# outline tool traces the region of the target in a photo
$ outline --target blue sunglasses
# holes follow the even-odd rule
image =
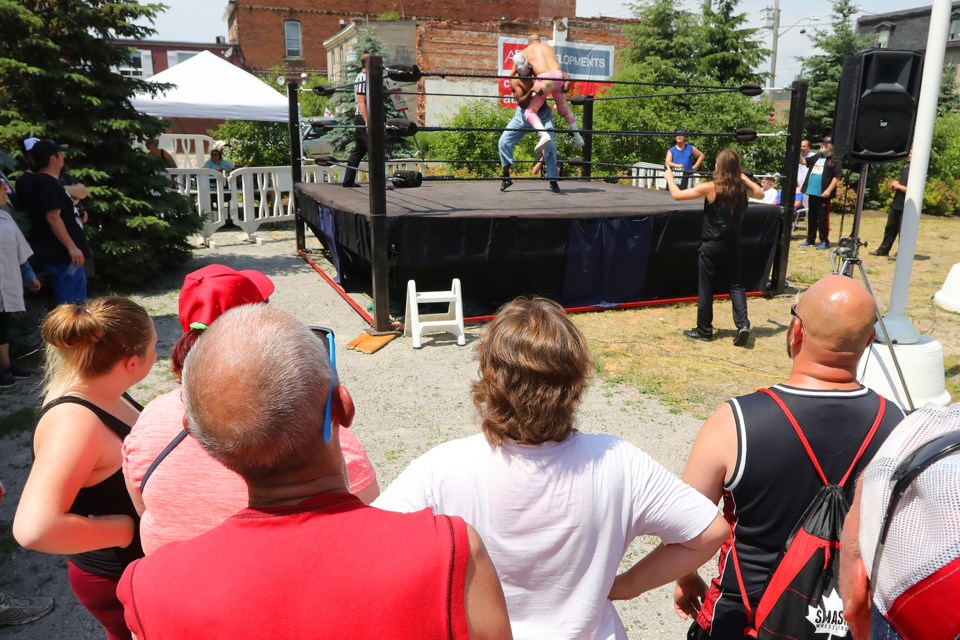
[[[335,390],[338,385],[338,377],[336,365],[335,346],[335,336],[333,330],[323,327],[315,326],[310,328],[315,334],[326,342],[329,356],[329,363],[332,373],[332,379],[326,402],[324,426],[324,442],[329,443],[332,429],[332,413],[333,395]]]

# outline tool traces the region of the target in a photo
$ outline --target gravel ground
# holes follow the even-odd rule
[[[387,486],[411,460],[442,441],[476,433],[479,424],[467,391],[477,372],[474,354],[477,328],[473,328],[467,347],[458,347],[450,336],[425,337],[423,349],[413,350],[409,338],[398,338],[373,356],[346,350],[343,345],[361,333],[366,323],[304,262],[296,257],[292,229],[262,232],[262,245],[245,241],[245,234],[229,231],[216,233],[217,249],[198,248],[192,261],[170,279],[173,287],[133,297],[153,315],[159,336],[158,350],[161,359],[149,376],[131,393],[143,403],[175,386],[169,371],[169,351],[180,331],[176,315],[178,290],[183,274],[214,261],[240,269],[258,269],[271,277],[277,286],[271,302],[309,324],[321,324],[334,329],[338,340],[337,355],[340,380],[350,389],[358,410],[353,428],[377,469],[381,487]],[[0,508],[0,590],[16,597],[44,595],[57,598],[54,611],[41,620],[25,626],[2,629],[4,636],[21,640],[55,638],[103,638],[102,629],[76,601],[68,585],[64,558],[22,550],[14,544],[8,530],[31,462],[29,429],[0,437],[0,478],[7,484],[8,498]],[[671,413],[658,402],[624,386],[607,384],[597,380],[588,392],[578,418],[581,431],[613,433],[641,447],[671,470],[679,474],[700,423],[690,416]],[[631,638],[683,638],[687,626],[672,612],[671,590],[662,588],[634,601],[617,605]],[[24,383],[12,390],[0,392],[0,418],[36,402],[36,390]],[[654,540],[640,539],[631,546],[624,563],[631,562],[653,546]],[[310,238],[307,247],[316,248],[320,245]]]

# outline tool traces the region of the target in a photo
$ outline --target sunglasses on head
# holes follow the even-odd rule
[[[326,444],[330,440],[332,428],[332,408],[334,391],[338,384],[335,350],[335,336],[333,330],[325,327],[314,326],[310,328],[317,337],[324,341],[327,346],[329,357],[329,363],[332,374],[332,378],[326,402],[324,425],[323,429],[324,441]]]

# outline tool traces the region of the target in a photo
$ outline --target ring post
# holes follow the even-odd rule
[[[584,163],[581,168],[582,176],[588,178],[592,176],[592,131],[594,124],[594,100],[593,96],[586,96],[583,105],[583,128],[585,131],[583,135],[584,139],[583,155]]]
[[[372,266],[372,289],[374,305],[374,332],[390,332],[387,249],[388,243],[388,230],[386,214],[385,139],[385,117],[382,57],[372,55],[368,62],[368,71],[367,94],[368,165]]]
[[[289,198],[293,199],[293,208],[295,212],[295,234],[297,251],[305,251],[305,224],[302,218],[296,195],[296,185],[302,181],[302,153],[299,123],[299,106],[298,101],[299,77],[287,76],[288,116],[288,122],[290,141],[291,175],[293,187],[290,192]]]
[[[782,216],[780,241],[775,252],[773,269],[768,294],[773,295],[783,295],[786,284],[786,275],[793,224],[795,194],[799,161],[800,147],[803,131],[808,83],[802,79],[794,82],[791,91],[790,111],[784,168],[785,174],[781,181],[781,198]]]

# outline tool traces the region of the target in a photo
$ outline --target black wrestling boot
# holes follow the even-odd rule
[[[511,185],[512,187],[513,182],[510,178],[504,177],[501,182],[500,191],[505,192]]]
[[[554,193],[560,193],[560,189],[559,185],[557,181],[550,181],[549,184],[550,190]]]

